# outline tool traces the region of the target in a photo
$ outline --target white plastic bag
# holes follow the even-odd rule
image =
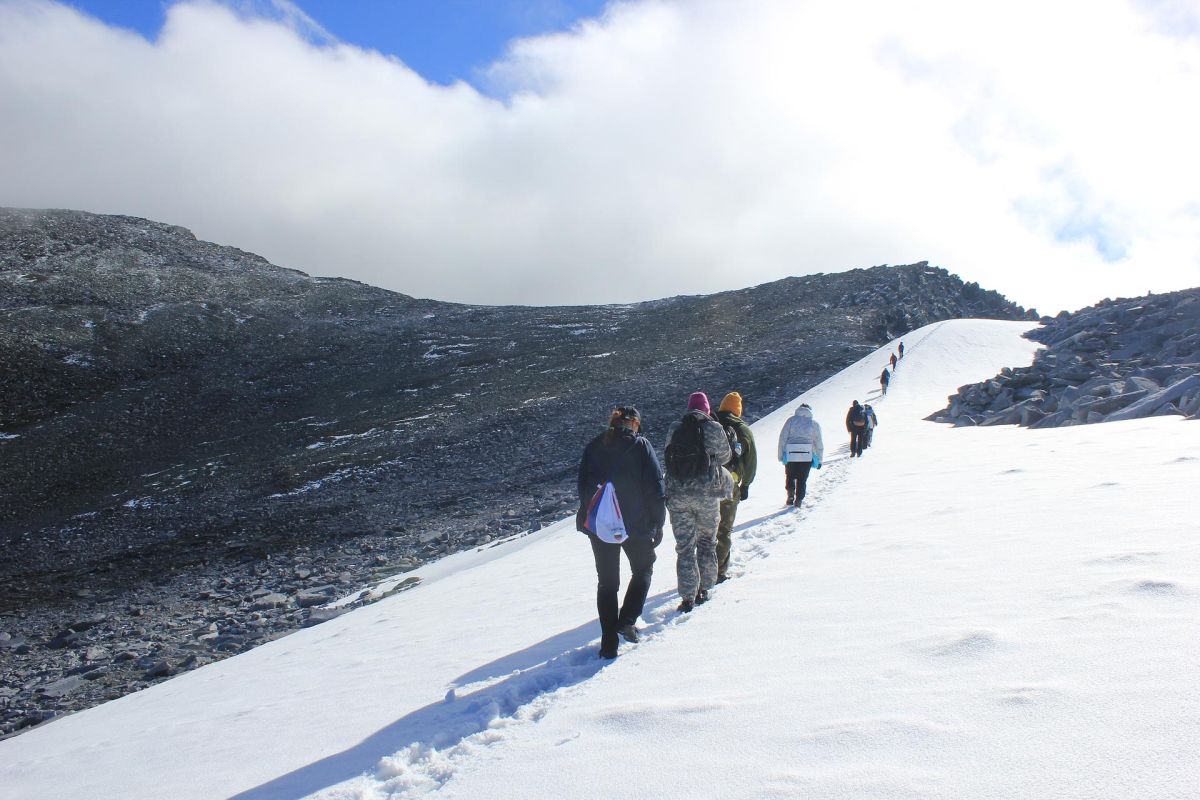
[[[615,544],[620,544],[628,538],[614,487],[611,482],[607,482],[600,491],[600,497],[589,514],[588,527],[603,541]]]

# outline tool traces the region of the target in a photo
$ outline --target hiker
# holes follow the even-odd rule
[[[904,343],[900,340],[898,347],[899,358],[902,359],[904,355],[905,349]]]
[[[579,510],[576,527],[589,535],[597,574],[597,606],[601,632],[600,658],[611,659],[617,656],[618,634],[628,642],[635,643],[639,637],[636,623],[642,612],[651,582],[656,546],[662,541],[665,518],[665,488],[661,467],[651,443],[640,434],[641,416],[633,406],[620,406],[611,412],[607,430],[590,441],[583,452],[578,475]],[[628,537],[618,545],[604,541],[586,527],[589,504],[599,487],[611,480]],[[620,553],[624,550],[632,574],[623,601],[618,609],[618,591],[620,587]]]
[[[873,432],[878,423],[876,412],[870,404],[864,404],[864,412],[866,416],[867,422],[863,445],[864,449],[870,447],[873,439]]]
[[[863,448],[863,442],[866,430],[866,417],[865,410],[858,400],[854,400],[846,416],[846,427],[850,435],[850,445],[851,457],[861,457]]]
[[[814,466],[819,467],[823,459],[823,440],[820,426],[813,417],[811,407],[803,402],[783,425],[778,442],[778,460],[785,465],[785,482],[788,506],[800,507],[806,493],[806,484],[810,471]]]
[[[880,382],[883,395],[886,395],[890,381],[891,376],[886,366],[885,366],[880,377]]]
[[[716,534],[719,521],[721,500],[732,498],[734,487],[733,476],[722,466],[730,461],[732,451],[724,429],[712,418],[708,397],[702,392],[695,392],[689,397],[686,413],[669,427],[665,456],[667,505],[676,542],[678,591],[682,601],[677,610],[688,613],[696,605],[706,602],[717,577]]]
[[[716,537],[717,573],[716,583],[727,581],[732,541],[732,532],[739,502],[748,498],[748,488],[755,478],[757,466],[757,455],[753,434],[748,424],[742,419],[743,399],[738,392],[734,391],[727,394],[722,401],[716,418],[728,434],[732,433],[734,442],[732,460],[727,466],[736,485],[732,497],[720,503],[720,519]]]
[[[893,353],[890,358],[890,363],[893,371],[895,371],[898,361],[897,354]]]

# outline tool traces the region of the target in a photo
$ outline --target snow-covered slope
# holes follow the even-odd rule
[[[827,465],[810,480],[810,507],[783,511],[782,469],[773,461],[775,437],[791,406],[756,423],[762,464],[735,536],[736,579],[718,587],[711,602],[689,615],[677,615],[671,534],[661,549],[641,642],[610,663],[598,661],[591,550],[569,520],[503,546],[453,557],[422,573],[421,586],[314,628],[0,743],[0,798],[353,798],[438,796],[458,798],[835,798],[1195,798],[1200,781],[1200,695],[1194,688],[1200,650],[1200,545],[1193,493],[1200,482],[1200,425],[1169,418],[1040,431],[1004,427],[956,429],[921,421],[958,386],[1031,361],[1034,345],[1019,337],[1027,323],[953,321],[914,331],[887,398],[875,399],[887,347],[806,394],[826,432]],[[862,460],[848,460],[842,418],[854,398],[873,401],[881,419],[874,446]]]

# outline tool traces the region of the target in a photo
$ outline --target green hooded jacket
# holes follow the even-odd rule
[[[740,417],[729,411],[718,411],[717,416],[722,425],[733,429],[735,435],[742,446],[742,454],[735,457],[734,461],[728,468],[737,475],[739,487],[748,487],[753,481],[756,475],[757,465],[757,454],[753,434],[748,424]]]

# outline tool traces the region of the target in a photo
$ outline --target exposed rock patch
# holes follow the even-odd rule
[[[928,419],[960,425],[1016,424],[1034,428],[1055,427],[1165,415],[1200,418],[1200,288],[1171,293],[1104,302],[1071,314],[1064,312],[1027,336],[1046,345],[1029,368],[1005,369],[989,381],[960,387],[946,408],[931,415]]]

